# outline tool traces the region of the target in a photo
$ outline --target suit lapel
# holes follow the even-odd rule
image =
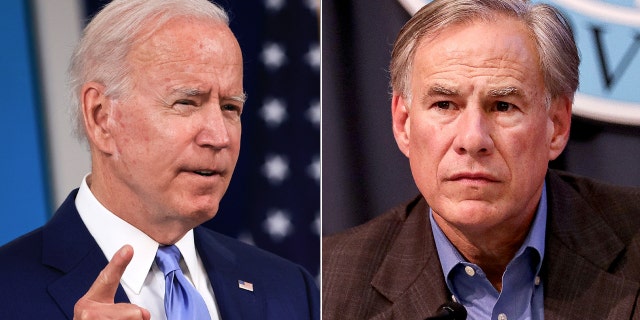
[[[227,248],[209,231],[203,229],[203,227],[199,227],[194,230],[196,248],[203,262],[213,289],[215,297],[222,319],[258,319],[264,317],[265,303],[265,297],[261,290],[267,286],[261,286],[256,274],[238,262],[236,254],[231,250]],[[239,286],[239,280],[245,281],[250,283],[254,286],[254,291],[244,289]]]
[[[74,190],[67,198],[50,221],[43,229],[43,264],[59,270],[61,274],[60,278],[53,280],[49,286],[49,293],[69,319],[73,319],[73,311],[75,303],[85,294],[100,272],[106,265],[108,261],[82,221],[75,206],[75,198],[78,190]],[[119,285],[114,302],[129,302],[123,289]]]
[[[584,201],[580,195],[552,172],[548,180],[548,198],[549,216],[547,224],[547,240],[543,271],[545,319],[630,319],[640,290],[640,285],[636,282],[608,272],[624,253],[625,245],[610,226]],[[432,315],[440,305],[449,299],[436,251],[428,217],[428,206],[424,200],[420,200],[415,207],[408,207],[408,215],[392,246],[370,284],[389,302],[370,319],[423,319]]]
[[[371,319],[386,319],[390,318],[411,319],[423,319],[433,315],[441,304],[449,300],[440,265],[428,217],[429,208],[422,197],[416,205],[407,207],[407,217],[384,260],[372,280],[372,286],[391,303]]]
[[[638,283],[604,272],[569,248],[554,241],[547,248],[552,259],[545,270],[546,277],[545,290],[545,319],[630,319],[638,293]]]
[[[73,311],[75,304],[88,290],[108,261],[80,218],[75,205],[76,190],[74,190],[43,229],[43,264],[59,270],[61,275],[52,281],[48,289],[49,293],[69,319],[73,319]],[[195,229],[195,241],[198,252],[204,264],[214,291],[219,310],[223,319],[256,319],[261,318],[265,309],[265,297],[260,292],[261,285],[255,275],[237,262],[236,255],[220,243],[212,234],[199,227]],[[120,284],[116,293],[115,302],[130,302]],[[255,286],[254,292],[239,288],[238,280],[250,282]]]
[[[545,293],[545,319],[627,319],[631,317],[639,289],[638,283],[607,272],[623,253],[625,246],[616,233],[583,199],[581,195],[571,188],[555,174],[551,173],[548,180],[549,218],[547,225],[547,241],[543,274]]]

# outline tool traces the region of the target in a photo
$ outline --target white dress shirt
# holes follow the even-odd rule
[[[124,289],[130,302],[146,309],[151,313],[151,319],[167,320],[164,308],[164,298],[165,286],[164,275],[154,261],[159,244],[144,233],[109,211],[97,200],[89,188],[86,175],[83,180],[75,200],[75,204],[82,220],[108,260],[125,244],[131,245],[134,250],[134,254],[122,277],[120,282]],[[184,237],[175,244],[183,255],[180,265],[184,274],[202,296],[207,306],[212,320],[219,320],[220,318],[213,291],[204,266],[195,248],[192,229]]]

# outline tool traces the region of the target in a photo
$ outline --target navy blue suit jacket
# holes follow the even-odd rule
[[[74,190],[46,225],[0,248],[0,319],[72,319],[75,302],[84,295],[108,261],[80,218],[74,202],[78,190]],[[194,229],[195,245],[205,267],[223,320],[240,319],[319,319],[319,291],[311,276],[300,266],[279,257],[202,227]],[[115,295],[115,302],[129,302],[121,285]],[[252,282],[254,289],[253,293],[238,287],[238,280]]]

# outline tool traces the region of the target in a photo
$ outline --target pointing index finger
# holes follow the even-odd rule
[[[114,303],[114,298],[122,276],[127,266],[130,262],[133,256],[133,248],[129,245],[125,245],[115,253],[112,259],[100,273],[91,287],[85,295],[84,298],[98,302],[109,303]]]

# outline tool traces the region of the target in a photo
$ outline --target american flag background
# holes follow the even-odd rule
[[[242,48],[244,60],[244,86],[248,97],[242,118],[243,129],[240,156],[230,187],[222,201],[218,215],[204,226],[252,244],[302,265],[314,276],[319,276],[320,245],[320,60],[318,6],[317,0],[219,0],[218,4],[225,8],[230,17],[230,25]],[[0,160],[0,176],[5,181],[1,194],[7,214],[0,215],[0,245],[45,223],[69,192],[80,184],[83,176],[90,171],[88,149],[73,137],[67,110],[66,70],[71,52],[85,24],[108,0],[8,0],[0,2],[3,30],[0,34],[5,43],[11,43],[16,48],[0,53],[0,68],[8,75],[3,95],[10,106],[2,126],[8,154]],[[19,167],[29,170],[14,170]]]
[[[320,240],[320,62],[318,3],[314,0],[225,0],[215,2],[225,8],[230,18],[230,26],[241,46],[244,60],[244,86],[248,97],[242,116],[242,138],[240,156],[230,186],[221,203],[217,216],[204,225],[210,228],[279,255],[304,266],[311,274],[319,278]],[[86,17],[90,17],[109,1],[86,0]]]
[[[230,25],[242,48],[245,66],[244,84],[248,97],[242,118],[243,128],[240,156],[230,187],[222,201],[218,215],[207,224],[211,228],[263,248],[302,265],[319,280],[320,248],[320,62],[318,3],[314,0],[225,0],[218,3],[226,8],[230,16]]]
[[[229,188],[222,201],[217,216],[204,225],[212,229],[274,253],[302,265],[319,280],[320,248],[320,87],[319,0],[220,0],[215,2],[225,8],[230,18],[230,26],[241,46],[244,62],[244,86],[248,97],[242,116],[242,138],[240,156]],[[85,0],[86,16],[91,17],[109,1],[101,0]]]

